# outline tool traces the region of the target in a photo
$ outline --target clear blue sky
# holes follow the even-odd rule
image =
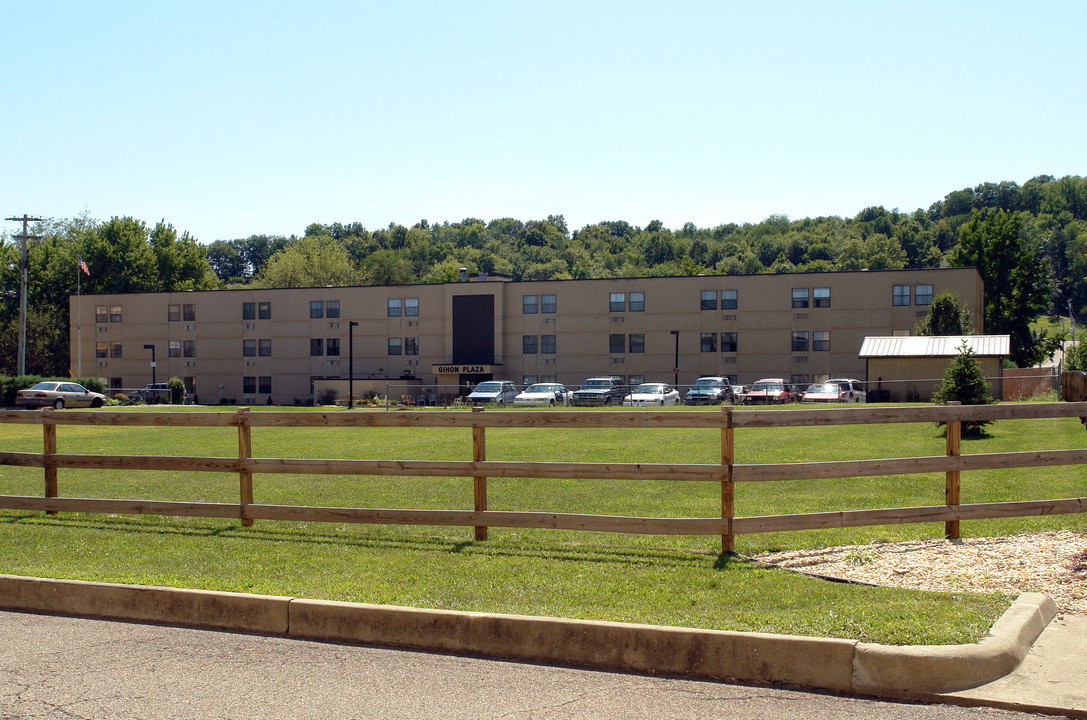
[[[42,2],[5,3],[0,132],[5,170],[0,181],[0,213],[58,218],[130,215],[152,224],[163,219],[204,242],[263,234],[301,234],[309,223],[360,222],[371,228],[477,217],[535,219],[562,213],[571,229],[602,220],[625,220],[640,227],[657,218],[670,228],[760,221],[771,214],[852,216],[871,204],[911,211],[981,182],[1087,174],[1087,61],[1084,49],[1087,2],[658,2],[338,2]]]

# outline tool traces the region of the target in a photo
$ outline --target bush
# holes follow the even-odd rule
[[[1065,353],[1064,357],[1065,369],[1079,371],[1087,372],[1087,342],[1080,341],[1071,345]]]
[[[963,405],[985,405],[994,403],[989,385],[985,379],[981,366],[972,349],[968,347],[965,342],[959,347],[959,353],[950,363],[933,397],[933,401],[942,404],[952,401],[958,401]],[[993,421],[962,422],[962,435],[975,437],[984,434],[984,428]]]
[[[325,388],[318,393],[317,400],[317,405],[334,405],[337,397],[337,394],[335,390],[331,388]]]
[[[170,400],[171,404],[184,404],[186,397],[186,389],[183,380],[178,377],[171,377],[168,382],[170,393]]]

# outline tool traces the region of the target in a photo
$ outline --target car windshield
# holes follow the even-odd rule
[[[661,384],[649,383],[638,385],[635,391],[636,393],[649,394],[664,394],[665,390],[665,386]]]
[[[840,392],[839,386],[831,383],[824,384],[814,384],[810,386],[807,391],[809,393],[823,393],[836,394]]]
[[[547,384],[534,384],[527,388],[524,392],[529,393],[542,393],[555,392],[557,389],[555,385]]]
[[[760,391],[767,392],[782,392],[784,389],[783,383],[779,382],[756,382],[751,389],[752,392],[756,392]]]
[[[699,388],[718,388],[723,386],[723,383],[721,381],[709,379],[700,379],[695,382],[694,387]]]
[[[608,387],[612,384],[606,380],[588,380],[584,383],[583,387],[590,388],[604,387]]]
[[[475,387],[475,392],[484,393],[492,393],[501,391],[502,386],[500,382],[482,382]]]

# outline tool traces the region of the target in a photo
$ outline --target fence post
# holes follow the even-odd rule
[[[725,522],[725,533],[722,537],[722,554],[730,554],[735,552],[735,538],[732,530],[734,514],[734,483],[733,479],[734,447],[733,408],[725,405],[722,409],[725,418],[721,433],[722,440],[721,463],[725,466],[726,478],[721,485],[721,494],[722,516]]]
[[[949,457],[961,455],[961,419],[947,420],[946,427],[946,455]],[[949,506],[958,506],[960,502],[960,472],[956,470],[950,470],[946,472],[945,485],[945,504]],[[945,538],[950,539],[958,539],[960,535],[960,520],[945,521]],[[948,401],[948,406],[961,406],[961,401]]]
[[[57,430],[56,425],[52,420],[53,408],[42,408],[43,420],[43,447],[45,498],[56,498],[59,492],[58,483],[58,468],[51,463],[51,457],[57,453]],[[52,510],[46,513],[55,516],[58,511]]]
[[[472,430],[473,440],[473,462],[484,462],[486,458],[486,447],[485,428],[481,426],[473,426]],[[482,512],[487,510],[487,478],[483,476],[474,476],[474,508],[476,512]],[[475,526],[475,540],[479,541],[488,539],[488,528],[484,526]],[[474,406],[472,412],[481,414],[484,410],[483,406]]]
[[[250,407],[241,407],[237,409],[238,417],[238,430],[239,460],[243,462],[252,457],[251,427],[249,420]],[[243,469],[239,472],[240,494],[240,511],[243,527],[251,527],[255,523],[249,515],[248,507],[253,501],[253,494],[252,471]]]

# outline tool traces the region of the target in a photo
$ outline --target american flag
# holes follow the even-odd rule
[[[89,276],[90,274],[88,267],[84,260],[79,256],[79,267],[85,274]]]

